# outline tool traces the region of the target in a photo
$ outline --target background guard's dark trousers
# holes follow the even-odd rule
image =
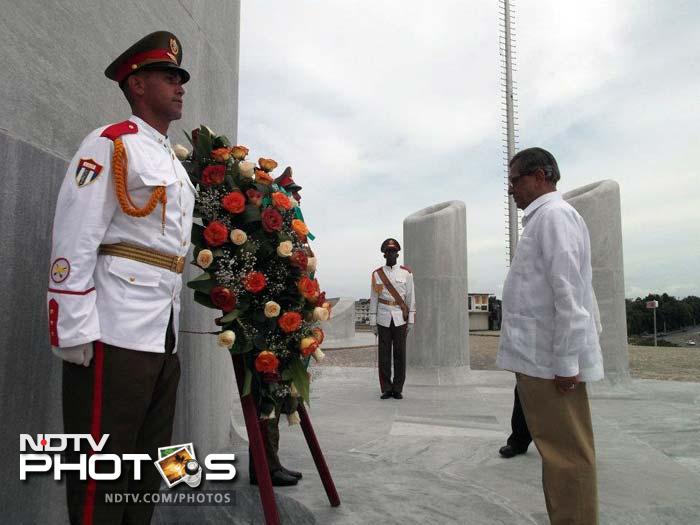
[[[392,392],[401,393],[405,380],[406,358],[406,347],[407,323],[396,327],[392,319],[390,327],[385,327],[377,324],[378,336],[378,359],[380,388],[382,392]],[[392,381],[392,349],[393,351],[393,359],[394,373]]]
[[[99,343],[94,344],[94,357],[89,367],[63,362],[63,406],[64,432],[71,433],[110,435],[105,447],[100,453],[122,454],[129,453],[147,453],[156,461],[158,455],[157,448],[171,445],[171,439],[180,366],[177,354],[173,354],[174,340],[172,328],[168,331],[165,354],[129,350]],[[70,524],[102,525],[123,524],[150,524],[154,508],[154,504],[103,503],[106,492],[132,493],[158,492],[162,478],[151,461],[141,462],[141,481],[132,480],[131,462],[123,461],[121,478],[113,481],[81,481],[76,470],[65,473]],[[66,453],[69,463],[78,463],[77,453]],[[106,471],[113,472],[113,465],[105,461]]]
[[[514,403],[511,420],[511,428],[512,432],[507,440],[507,444],[518,451],[526,451],[532,440],[523,411],[516,386],[514,393]]]

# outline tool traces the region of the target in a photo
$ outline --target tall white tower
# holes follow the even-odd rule
[[[515,61],[514,44],[515,29],[510,0],[499,0],[500,14],[500,48],[504,102],[502,104],[505,120],[502,121],[505,126],[503,137],[505,142],[503,150],[505,169],[505,193],[508,211],[506,225],[508,262],[512,261],[518,241],[519,230],[518,211],[512,196],[508,195],[508,163],[515,154],[518,140],[517,131],[517,99],[515,95],[515,83],[513,75]]]

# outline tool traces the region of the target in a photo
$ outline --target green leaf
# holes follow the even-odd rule
[[[224,135],[220,135],[220,136],[215,137],[212,142],[212,145],[213,149],[221,148],[223,147],[230,148],[231,144],[228,138]]]
[[[213,304],[209,295],[209,294],[199,291],[195,291],[194,296],[194,300],[198,303],[209,308],[215,309],[219,310],[219,308]]]
[[[193,223],[192,227],[191,238],[191,243],[195,246],[199,247],[203,247],[206,245],[203,233],[205,228],[199,224]]]
[[[206,272],[189,281],[187,284],[188,287],[194,290],[205,293],[208,296],[212,289],[216,284],[216,282],[212,275]]]
[[[209,130],[206,126],[202,125],[200,128],[198,136],[198,146],[197,150],[200,157],[208,158],[211,156],[212,146],[212,138],[211,134]]]
[[[245,372],[244,383],[243,388],[242,397],[247,395],[250,394],[251,390],[252,378],[252,374],[250,370],[246,367]]]
[[[240,217],[243,222],[247,224],[252,222],[261,221],[261,213],[259,208],[256,205],[248,204]]]
[[[241,315],[241,311],[239,310],[233,310],[222,317],[219,321],[222,325],[233,321]]]
[[[305,367],[299,358],[293,358],[289,364],[289,370],[291,371],[292,379],[297,390],[305,402],[309,405],[309,378]]]
[[[182,131],[185,136],[192,147],[194,150],[194,144],[190,134],[188,132],[183,129]]]

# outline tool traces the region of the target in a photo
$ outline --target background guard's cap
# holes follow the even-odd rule
[[[181,76],[183,85],[189,80],[190,76],[186,70],[180,67],[182,59],[182,47],[178,38],[172,33],[165,31],[157,31],[146,36],[133,45],[112,62],[105,70],[105,75],[110,79],[120,84],[131,74],[144,69],[176,69]]]
[[[381,246],[381,252],[384,253],[389,249],[394,249],[392,250],[401,251],[401,247],[397,240],[392,238],[389,238],[384,241]]]

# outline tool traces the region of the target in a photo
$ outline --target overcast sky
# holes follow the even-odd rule
[[[456,198],[467,205],[469,290],[501,294],[506,267],[498,9],[498,0],[418,1],[287,1],[257,0],[242,2],[238,139],[250,148],[253,160],[265,155],[293,168],[296,182],[304,187],[302,209],[316,240],[312,245],[319,258],[319,281],[330,296],[368,297],[370,272],[383,262],[378,245],[389,236],[402,241],[403,218],[425,207]],[[700,295],[700,30],[700,2],[689,0],[563,2],[559,0],[519,1],[516,11],[520,147],[542,146],[554,153],[563,176],[558,188],[564,192],[602,179],[614,179],[620,184],[627,298],[664,291],[677,296]]]

